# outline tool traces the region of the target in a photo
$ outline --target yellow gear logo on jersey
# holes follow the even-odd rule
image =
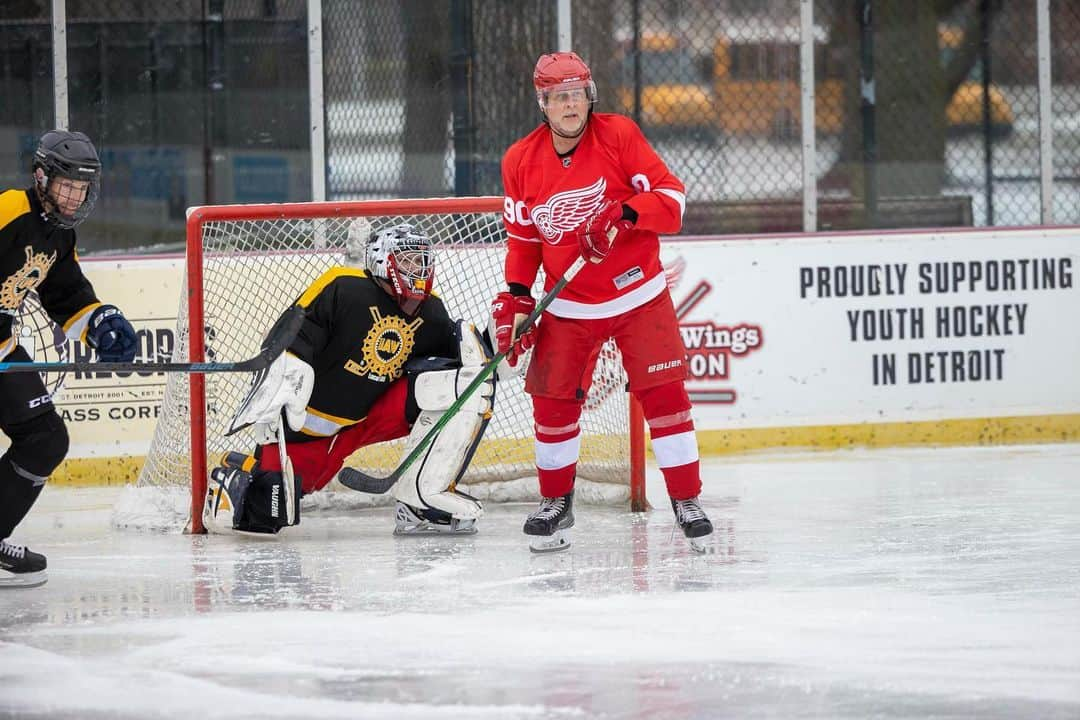
[[[363,359],[360,364],[350,361],[346,364],[346,369],[358,375],[368,375],[373,379],[391,381],[401,377],[405,363],[410,356],[415,344],[415,333],[423,322],[420,317],[409,323],[397,316],[383,317],[377,307],[369,308],[375,322],[365,337],[361,349]]]
[[[23,267],[16,271],[5,280],[0,288],[0,309],[14,311],[18,310],[27,293],[34,289],[44,281],[50,269],[57,259],[57,254],[54,250],[51,256],[44,253],[33,254],[33,247],[27,246],[25,252],[27,258]]]

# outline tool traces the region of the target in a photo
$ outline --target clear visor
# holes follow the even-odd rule
[[[535,93],[541,108],[545,108],[552,103],[586,102],[591,104],[596,101],[596,86],[592,80],[574,80],[543,88],[538,88]]]

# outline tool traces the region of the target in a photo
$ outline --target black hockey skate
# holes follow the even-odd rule
[[[47,564],[45,556],[34,552],[23,546],[3,540],[0,544],[0,587],[34,587],[44,584],[47,580],[46,568]]]
[[[569,494],[556,498],[542,498],[539,508],[528,516],[522,531],[530,536],[530,550],[538,553],[562,550],[570,546],[569,528],[574,526],[573,503],[573,489]]]
[[[701,507],[698,497],[682,500],[671,499],[672,505],[676,519],[694,551],[704,553],[707,548],[707,539],[713,532],[712,524]]]

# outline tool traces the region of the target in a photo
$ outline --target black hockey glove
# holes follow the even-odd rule
[[[87,344],[97,351],[99,361],[106,362],[130,362],[134,360],[137,348],[137,338],[133,327],[116,306],[104,303],[92,312],[88,321],[87,336]]]

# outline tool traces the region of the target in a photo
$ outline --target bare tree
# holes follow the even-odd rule
[[[946,107],[977,61],[979,49],[979,0],[937,0],[933,2],[910,2],[906,0],[873,0],[873,8],[878,188],[882,196],[937,196],[943,187],[946,122]],[[824,184],[849,189],[854,196],[861,196],[864,185],[863,158],[864,138],[860,113],[860,40],[856,4],[839,0],[832,22],[832,39],[844,68],[845,98],[843,133],[839,157]],[[938,26],[945,19],[957,21],[964,40],[946,65],[941,60]],[[1000,0],[988,3],[991,17],[1001,9]]]

